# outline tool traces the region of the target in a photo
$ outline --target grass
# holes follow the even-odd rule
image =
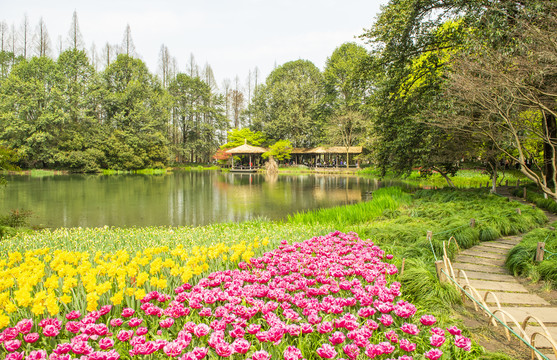
[[[546,281],[553,289],[557,288],[557,236],[554,230],[547,228],[541,228],[532,231],[525,235],[520,243],[510,250],[505,265],[512,273],[529,278],[533,282]],[[544,260],[540,262],[535,262],[535,256],[538,242],[545,242],[545,247]],[[556,226],[557,222],[551,225]]]
[[[101,174],[104,175],[112,175],[133,174],[154,175],[161,175],[165,174],[169,171],[166,169],[154,168],[156,169],[148,168],[150,169],[128,170],[123,170],[105,169],[101,170]]]
[[[462,169],[457,172],[456,176],[450,177],[456,188],[468,188],[491,187],[491,176],[484,171],[476,169]],[[448,186],[446,181],[439,173],[434,173],[428,176],[424,176],[418,171],[413,171],[408,175],[402,178],[403,180],[413,185],[421,187],[434,187],[443,188]],[[507,180],[510,185],[515,185],[519,179],[522,184],[531,182],[517,170],[507,170],[504,174],[500,173],[497,181],[504,185]],[[380,171],[373,167],[369,167],[357,171],[358,174],[376,177],[382,177]],[[399,179],[397,175],[392,173],[388,173],[382,178],[391,179]]]
[[[535,204],[539,207],[548,211],[552,213],[557,214],[557,202],[550,198],[546,198],[538,191],[537,187],[532,184],[525,187],[526,189],[526,199],[530,202]],[[524,193],[524,187],[513,189],[512,194],[518,197],[523,197]]]

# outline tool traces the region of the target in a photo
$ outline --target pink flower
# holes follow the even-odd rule
[[[106,360],[119,360],[120,356],[120,354],[115,350],[111,350],[106,353]]]
[[[420,322],[424,325],[426,326],[430,326],[436,323],[436,318],[432,315],[425,315],[420,318]]]
[[[355,344],[350,344],[343,347],[343,349],[344,353],[351,359],[356,359],[360,353],[360,351],[359,347]]]
[[[434,327],[430,329],[430,333],[433,334],[435,334],[441,336],[445,336],[445,332],[442,328],[436,327]]]
[[[456,335],[455,338],[455,346],[456,346],[465,350],[466,351],[471,351],[471,339],[460,335]]]
[[[136,330],[136,335],[144,335],[148,333],[148,328],[146,327],[138,327]]]
[[[440,358],[443,354],[443,352],[439,349],[432,349],[424,353],[424,355],[427,359],[432,360],[436,360]]]
[[[177,342],[169,342],[164,346],[163,350],[166,355],[172,357],[176,357],[180,355],[183,349],[183,345]]]
[[[258,350],[260,351],[256,351],[252,356],[252,359],[255,360],[269,360],[271,359],[271,355],[264,350]]]
[[[35,343],[39,338],[39,334],[37,333],[29,333],[23,337],[25,342],[28,343]]]
[[[296,347],[292,346],[288,346],[283,352],[284,360],[298,360],[303,358],[303,356],[301,350]]]
[[[13,327],[14,328],[6,328],[2,333],[3,341],[16,339],[15,338],[19,335],[19,331],[17,328]]]
[[[329,337],[330,342],[335,346],[345,341],[346,337],[343,332],[338,331],[334,333]]]
[[[29,333],[33,325],[33,321],[30,319],[23,319],[17,323],[15,327],[21,334],[25,334]]]
[[[54,348],[53,353],[58,354],[56,355],[61,355],[69,353],[72,349],[71,344],[69,343],[59,343],[55,349]]]
[[[54,325],[46,325],[43,329],[43,335],[44,335],[48,337],[54,337],[58,335],[60,331],[59,328]]]
[[[196,326],[195,327],[193,330],[194,335],[198,336],[196,337],[201,337],[206,335],[209,334],[210,330],[210,328],[208,325],[204,324],[200,324]]]
[[[251,346],[251,344],[246,340],[242,338],[240,339],[236,339],[231,345],[233,346],[234,350],[236,353],[245,354],[248,352]]]
[[[161,320],[159,323],[159,325],[163,328],[170,328],[174,323],[175,322],[173,318],[166,318],[168,319]]]
[[[83,325],[79,322],[75,321],[68,321],[65,325],[65,329],[69,332],[76,334],[79,332],[82,326]]]
[[[208,348],[204,347],[195,347],[192,351],[197,360],[200,360],[204,358],[208,353]]]
[[[5,360],[22,360],[24,355],[24,351],[20,352],[21,353],[16,352],[10,353],[6,355]]]
[[[430,345],[434,346],[435,347],[439,347],[443,345],[445,341],[445,338],[446,337],[435,334],[433,334],[430,338]]]
[[[385,335],[387,339],[393,343],[398,343],[398,336],[394,330],[389,330]]]
[[[124,308],[121,314],[121,316],[125,318],[133,316],[135,312],[135,310],[131,308]]]
[[[400,348],[405,351],[407,352],[411,352],[416,350],[417,345],[415,343],[411,343],[409,340],[405,339],[401,339],[400,342]]]
[[[390,326],[394,321],[391,315],[387,314],[383,314],[379,319],[380,322],[386,327]]]
[[[7,351],[9,352],[13,352],[20,348],[21,344],[21,341],[16,339],[12,340],[9,340],[4,342],[4,345]]]
[[[416,335],[419,334],[420,330],[418,329],[417,325],[414,324],[404,323],[401,327],[400,329],[405,333],[412,335]]]
[[[319,333],[323,334],[328,333],[333,331],[333,327],[332,323],[327,321],[328,322],[322,322],[321,324],[317,325],[317,329]]]
[[[334,347],[328,344],[322,344],[322,346],[321,347],[317,349],[317,354],[321,357],[326,359],[330,359],[334,358],[337,354],[337,353]]]
[[[112,305],[104,305],[106,306],[102,306],[99,310],[99,314],[102,316],[107,314],[111,311],[112,307]]]
[[[47,352],[44,350],[34,350],[29,353],[29,355],[27,355],[26,360],[46,360],[47,358]]]
[[[305,323],[300,324],[301,332],[304,334],[312,333],[314,330],[311,324]]]
[[[100,349],[104,350],[112,348],[114,345],[114,340],[110,338],[103,338],[99,341],[99,345]]]
[[[461,331],[458,327],[454,326],[453,326],[449,328],[447,328],[447,329],[450,334],[455,335],[461,335]]]
[[[118,333],[117,337],[121,342],[125,342],[131,339],[134,334],[134,331],[132,330],[122,330]]]
[[[122,325],[123,324],[123,320],[120,318],[115,318],[110,320],[110,325],[113,327],[118,327]]]
[[[232,355],[234,351],[234,348],[229,344],[223,341],[222,341],[215,345],[215,350],[218,355],[222,357],[228,357]]]
[[[128,321],[128,325],[131,327],[136,327],[140,325],[143,321],[143,319],[137,318],[132,318]]]

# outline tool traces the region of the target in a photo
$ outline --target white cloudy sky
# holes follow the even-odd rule
[[[168,47],[171,55],[177,59],[179,68],[183,72],[192,52],[198,65],[210,64],[220,85],[224,78],[233,79],[237,76],[244,82],[250,69],[259,68],[262,78],[266,77],[275,66],[292,60],[307,59],[323,70],[326,59],[340,44],[350,41],[362,42],[355,38],[373,23],[381,5],[386,5],[387,0],[184,0],[138,0],[134,1],[106,0],[71,1],[67,0],[0,0],[0,20],[19,28],[26,13],[33,31],[42,16],[45,22],[54,48],[60,36],[66,40],[74,9],[77,13],[81,32],[89,50],[92,43],[99,49],[107,43],[120,45],[127,24],[130,25],[136,50],[152,71],[157,73],[159,49],[163,43]]]

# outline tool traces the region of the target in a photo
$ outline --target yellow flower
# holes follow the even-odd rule
[[[62,302],[64,304],[68,304],[72,301],[72,297],[70,295],[66,294],[65,294],[60,297],[60,302]]]
[[[140,288],[136,289],[135,293],[136,299],[143,299],[141,298],[145,297],[146,293],[144,289],[143,288]]]
[[[9,324],[10,320],[9,316],[6,315],[2,312],[0,312],[0,328],[6,328]]]
[[[118,291],[117,293],[113,295],[110,299],[110,302],[114,305],[120,305],[123,301],[123,293],[122,291]]]
[[[46,302],[45,302],[47,310],[51,316],[55,316],[55,315],[59,314],[60,310],[58,303],[54,294],[52,293],[47,296]]]

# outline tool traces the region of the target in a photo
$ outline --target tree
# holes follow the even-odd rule
[[[400,174],[408,173],[415,167],[426,169],[437,169],[444,174],[453,172],[465,149],[451,147],[455,152],[444,151],[445,158],[441,159],[436,155],[443,146],[452,143],[467,143],[459,138],[463,133],[450,131],[433,126],[426,120],[429,109],[437,103],[444,83],[444,76],[451,55],[463,46],[468,28],[467,24],[473,22],[481,7],[480,1],[444,0],[410,0],[406,1],[392,1],[382,11],[373,27],[362,36],[372,47],[371,57],[361,68],[362,77],[370,76],[373,81],[371,94],[364,109],[373,121],[371,141],[374,159],[384,174],[388,169]]]
[[[368,53],[363,47],[353,43],[345,43],[336,49],[331,56],[327,59],[323,76],[324,80],[325,93],[323,101],[333,114],[337,110],[348,111],[359,111],[365,103],[368,92],[371,86],[371,81],[363,75],[361,69],[365,64],[369,57]]]
[[[253,131],[248,128],[244,128],[242,129],[233,129],[229,131],[227,138],[228,142],[220,147],[223,149],[229,149],[237,147],[246,144],[254,146],[259,146],[266,142],[267,140],[266,136],[261,132],[257,131]]]
[[[240,117],[244,108],[244,96],[243,92],[239,88],[239,80],[237,76],[235,82],[235,89],[231,90],[228,95],[230,96],[229,102],[231,109],[234,128],[239,129],[241,124],[240,123]]]
[[[347,157],[346,166],[349,167],[349,148],[358,144],[362,139],[367,123],[361,112],[349,110],[343,113],[338,113],[330,119],[326,127],[327,141],[333,145],[339,145],[345,148]]]
[[[15,170],[19,169],[14,165],[18,160],[16,152],[0,145],[0,170],[4,171]],[[0,186],[5,185],[7,180],[0,174]]]
[[[145,64],[140,60],[121,54],[102,74],[105,96],[103,100],[103,106],[106,112],[105,126],[109,129],[109,136],[104,142],[107,165],[108,168],[119,169],[139,169],[149,167],[162,167],[167,163],[169,155],[166,136],[166,120],[168,116],[163,90],[156,78],[150,74]]]
[[[131,28],[129,24],[127,24],[124,34],[121,46],[121,49],[122,53],[130,57],[134,57],[136,56],[135,47],[131,33]]]
[[[50,39],[47,29],[42,17],[41,17],[35,33],[34,40],[34,44],[35,52],[37,56],[42,57],[49,56],[51,52],[51,48]]]
[[[253,121],[253,129],[261,131],[270,138],[289,140],[296,147],[309,147],[320,142],[322,134],[322,123],[317,109],[322,97],[322,75],[314,64],[306,60],[298,60],[289,62],[275,69],[267,78],[265,84],[256,87],[250,111]]]
[[[84,50],[85,46],[81,32],[79,28],[79,23],[78,19],[77,12],[74,10],[70,27],[68,34],[67,43],[69,48],[75,50]],[[61,45],[59,51],[59,53],[63,52],[62,51]]]
[[[287,140],[280,140],[274,143],[276,144],[271,145],[268,151],[262,154],[262,157],[265,159],[270,157],[275,159],[279,161],[288,160],[291,158],[291,153],[293,148],[291,143]]]
[[[455,58],[445,94],[453,111],[448,116],[438,111],[436,120],[442,125],[486,137],[507,158],[519,164],[521,172],[537,184],[544,193],[557,201],[557,90],[557,12],[557,5],[551,2],[538,2],[526,6],[518,5],[510,11],[508,7],[501,8],[496,5],[489,9],[495,14],[484,19],[488,26],[493,26],[491,33],[497,34],[498,27],[502,16],[510,25],[496,43],[482,33],[471,33],[468,48],[460,52]]]
[[[160,49],[159,56],[159,71],[161,75],[162,83],[164,88],[167,88],[170,81],[170,77],[171,57],[169,53],[168,47],[162,44]]]

